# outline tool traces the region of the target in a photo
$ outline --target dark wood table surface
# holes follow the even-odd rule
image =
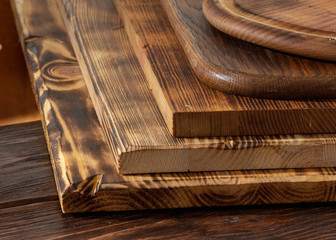
[[[0,127],[0,239],[87,239],[91,238],[124,239],[212,239],[216,238],[243,239],[336,239],[336,207],[335,203],[323,204],[307,204],[233,207],[150,211],[116,212],[89,213],[83,214],[62,214],[58,200],[52,169],[41,123],[38,121],[34,122]]]

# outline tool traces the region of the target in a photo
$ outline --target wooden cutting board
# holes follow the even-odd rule
[[[16,15],[17,24],[36,96],[39,101],[39,107],[53,167],[59,198],[63,212],[107,211],[191,207],[252,204],[335,201],[336,176],[334,168],[261,171],[228,171],[222,172],[137,175],[122,175],[117,173],[116,164],[109,149],[96,115],[77,62],[68,39],[54,0],[28,0],[22,1],[12,0],[13,8]],[[109,1],[98,1],[93,0],[76,2],[88,6],[99,2],[101,7],[109,6]],[[92,8],[81,8],[87,10]]]
[[[296,1],[288,0],[204,0],[203,8],[205,16],[213,26],[226,33],[232,36],[266,47],[293,54],[319,59],[336,61],[336,31],[335,27],[336,23],[336,2],[332,0],[298,0]]]
[[[127,0],[125,1],[114,1],[121,15],[134,50],[145,73],[154,95],[170,131],[177,137],[226,136],[241,135],[252,135],[308,133],[336,132],[336,100],[271,100],[251,98],[230,95],[213,89],[200,82],[194,73],[175,33],[171,26],[159,1],[151,0]],[[184,8],[168,10],[174,13],[188,13],[184,18],[191,21],[191,25],[196,31],[196,35],[192,35],[190,29],[184,27],[181,33],[190,41],[197,41],[198,36],[211,35],[212,31],[219,32],[212,28],[203,15],[201,8],[202,1],[175,1]],[[264,69],[265,73],[272,68],[277,68],[275,63],[279,61],[280,65],[290,63],[312,74],[309,69],[313,69],[315,62],[310,62],[305,65],[305,61],[295,61],[289,56],[278,57],[271,51],[265,51],[261,48],[255,49],[256,45],[248,44],[245,48],[248,52],[247,56],[253,56],[267,60],[266,62],[273,62]],[[196,44],[215,46],[212,38],[203,38],[206,40]],[[336,74],[334,65],[323,65],[328,70],[330,75]],[[234,57],[245,62],[244,57],[248,57],[238,53]],[[216,64],[207,64],[207,72],[211,71]],[[222,56],[221,49],[215,49],[214,55]],[[198,58],[194,58],[195,65],[202,63]],[[184,46],[184,49],[192,49],[193,43],[189,46]],[[182,26],[183,20],[173,25]],[[259,65],[264,65],[263,61],[259,61]],[[282,72],[279,68],[273,71]],[[230,38],[228,42],[236,41]],[[260,57],[256,56],[262,51]],[[198,26],[206,26],[200,29]],[[249,65],[244,69],[250,69]],[[288,67],[286,71],[291,72]]]
[[[161,0],[162,3],[190,63],[190,64],[200,80],[209,85],[225,92],[247,96],[270,98],[316,98],[335,97],[335,84],[336,64],[329,62],[325,62],[297,57],[270,50],[233,38],[214,29],[208,22],[204,16],[202,9],[202,0],[188,0],[184,1],[172,0],[165,1]],[[258,3],[262,2],[266,5],[263,1],[253,1]],[[235,26],[233,23],[228,26]]]
[[[333,142],[333,135],[327,135],[321,138],[317,135],[307,137],[302,135],[288,136],[233,137],[211,138],[176,138],[170,133],[158,108],[150,88],[129,42],[125,30],[111,1],[107,0],[100,0],[99,2],[89,1],[76,2],[72,1],[60,1],[60,8],[69,31],[71,40],[79,60],[90,95],[116,161],[120,172],[124,174],[139,173],[200,171],[223,170],[262,169],[335,166],[336,158],[333,154],[336,148]],[[90,9],[90,14],[86,14],[83,9]],[[71,8],[71,12],[66,11]]]

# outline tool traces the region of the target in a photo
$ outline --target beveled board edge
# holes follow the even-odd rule
[[[180,13],[175,0],[161,0],[161,3],[184,50],[192,68],[202,82],[210,86],[226,93],[250,97],[282,99],[295,99],[332,98],[336,98],[335,77],[330,75],[321,77],[319,76],[292,77],[282,76],[271,76],[260,74],[247,73],[229,69],[213,63],[204,58],[203,53],[198,51],[197,47],[193,46],[194,42],[193,37],[188,28],[180,17]],[[209,1],[203,1],[203,10],[208,13]],[[233,22],[230,26],[234,29],[237,29]],[[210,48],[212,46],[206,46]]]
[[[336,61],[336,55],[333,49],[336,35],[331,32],[322,32],[322,34],[317,34],[318,30],[314,29],[307,29],[301,26],[294,26],[294,29],[289,29],[284,22],[278,22],[279,26],[272,24],[276,22],[275,20],[263,18],[259,16],[255,19],[251,19],[245,16],[241,16],[233,9],[228,9],[231,7],[236,5],[231,1],[221,0],[203,0],[203,12],[208,21],[215,27],[221,31],[238,38],[263,46],[296,55],[330,61]],[[264,33],[265,31],[269,33],[267,37]]]

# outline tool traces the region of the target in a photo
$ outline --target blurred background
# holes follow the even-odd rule
[[[14,19],[9,0],[1,0],[0,3],[0,126],[39,120],[40,118],[30,84],[29,75],[26,67],[24,58],[15,25]]]

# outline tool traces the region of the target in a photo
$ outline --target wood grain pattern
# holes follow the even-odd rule
[[[0,209],[23,205],[38,201],[42,202],[51,200],[53,201],[57,200],[57,193],[55,189],[55,184],[50,166],[50,162],[46,144],[43,137],[41,123],[39,122],[29,123],[0,127]]]
[[[11,9],[9,0],[4,0],[0,2],[0,22],[4,24],[0,28],[0,107],[0,126],[12,124],[32,121],[41,119],[37,109],[34,97],[32,93],[27,70],[20,46],[13,16]]]
[[[153,211],[109,213],[71,214],[60,214],[57,201],[45,203],[40,203],[8,209],[0,210],[0,224],[1,230],[0,237],[6,239],[44,239],[48,238],[55,239],[119,239],[123,240],[142,239],[233,239],[239,240],[244,239],[255,240],[266,239],[298,239],[332,239],[336,238],[335,227],[336,210],[334,204],[324,205],[283,206],[238,208],[188,209],[181,209],[165,211]]]
[[[228,93],[257,97],[280,98],[314,98],[335,97],[335,84],[336,64],[329,62],[325,62],[296,57],[274,51],[233,38],[214,29],[205,18],[202,9],[202,0],[190,0],[184,1],[170,0],[166,1],[162,0],[161,2],[192,67],[199,79],[211,86]],[[206,9],[208,1],[206,0],[204,9]],[[231,24],[231,26],[235,29],[236,24]],[[263,37],[259,31],[259,36]],[[264,1],[256,1],[259,3]]]
[[[334,16],[336,12],[336,5],[334,1],[330,0],[323,0],[319,1],[309,0],[292,1],[288,0],[255,1],[251,0],[218,0],[205,0],[203,7],[205,16],[213,26],[226,33],[235,37],[267,47],[290,53],[319,59],[335,61],[336,59],[335,43],[336,35],[334,27],[336,21]]]
[[[20,32],[24,33],[21,38],[29,41],[24,45],[34,79],[39,95],[42,110],[45,118],[43,124],[50,153],[59,196],[63,212],[110,211],[211,206],[261,204],[270,203],[317,202],[336,201],[336,176],[334,168],[297,169],[258,171],[235,171],[165,174],[122,175],[117,173],[115,162],[111,160],[105,162],[104,159],[111,159],[112,155],[108,147],[89,98],[85,87],[79,88],[75,96],[78,101],[69,97],[71,111],[61,108],[64,104],[60,104],[63,100],[61,95],[52,102],[50,97],[57,93],[61,94],[70,95],[68,91],[57,92],[57,88],[48,88],[50,82],[56,86],[63,83],[72,83],[77,82],[78,86],[84,86],[84,80],[75,72],[77,81],[73,81],[74,77],[74,71],[65,71],[69,65],[65,64],[63,59],[75,59],[66,36],[65,31],[60,23],[60,17],[55,10],[55,1],[51,0],[12,0]],[[49,55],[48,61],[42,62],[44,53],[48,53],[47,48],[40,50],[40,40],[48,40],[52,43],[62,43],[63,51],[57,51],[58,55]],[[62,70],[62,79],[50,74],[41,76],[39,71],[49,65],[54,62],[53,69]],[[69,66],[76,67],[77,63],[73,60]],[[41,26],[40,21],[44,21],[45,25]],[[110,4],[107,0],[103,5]]]
[[[110,171],[112,164],[112,172],[115,171],[113,159],[104,142],[99,122],[97,120],[94,109],[82,77],[81,72],[65,31],[63,23],[58,13],[55,1],[51,0],[46,1],[38,0],[13,0],[12,2],[22,45],[33,84],[34,93],[39,101],[39,109],[43,117],[42,121],[52,162],[60,200],[62,205],[63,196],[71,184],[81,182],[86,179],[97,175],[97,172]],[[105,158],[107,163],[100,161]],[[67,168],[72,170],[67,172]]]
[[[177,38],[159,2],[154,0],[148,0],[136,1],[129,0],[125,1],[114,1],[120,12],[131,42],[152,89],[161,111],[171,132],[178,137],[253,135],[280,134],[335,132],[335,126],[333,122],[336,117],[336,100],[270,100],[242,97],[227,94],[213,89],[201,83],[193,72]],[[192,26],[209,25],[203,15],[200,1],[191,1],[196,5],[186,9],[198,14],[187,17],[197,23]],[[285,57],[280,61],[281,65],[292,61],[290,57]],[[190,1],[176,1],[179,5],[186,6]],[[274,64],[268,65],[273,67],[280,58],[270,57]],[[247,56],[253,56],[254,46],[249,45],[250,52]],[[266,60],[268,55],[273,55],[269,50],[264,56]],[[210,66],[206,65],[206,72],[212,71]],[[217,49],[214,54],[220,54],[221,50]],[[187,39],[198,39],[194,35]],[[164,5],[172,1],[163,1]],[[302,62],[296,62],[300,67]],[[336,70],[329,67],[331,72]],[[195,58],[196,65],[199,59]],[[235,57],[242,56],[237,53]],[[189,31],[183,31],[186,35]],[[315,66],[311,63],[311,69]]]
[[[156,104],[144,75],[127,39],[126,33],[111,2],[105,0],[98,3],[89,1],[78,2],[70,1],[64,1],[61,7],[64,14],[73,45],[83,71],[85,80],[89,87],[89,91],[104,130],[121,173],[125,174],[136,173],[171,172],[261,169],[315,167],[332,167],[336,165],[334,135],[323,135],[305,136],[301,135],[287,136],[239,137],[198,139],[176,138],[172,136],[167,128]],[[90,13],[86,13],[86,9],[90,9]],[[115,44],[110,44],[111,40]]]
[[[0,190],[1,194],[0,207],[0,239],[90,239],[94,238],[103,239],[153,239],[213,239],[217,238],[242,239],[274,239],[274,235],[281,239],[334,239],[336,235],[336,211],[334,203],[326,204],[304,204],[259,206],[230,207],[195,209],[177,209],[149,211],[116,212],[110,213],[62,214],[57,199],[57,195],[48,153],[42,130],[41,122],[23,124],[0,128],[0,150]],[[4,185],[9,179],[13,180],[8,188]]]

